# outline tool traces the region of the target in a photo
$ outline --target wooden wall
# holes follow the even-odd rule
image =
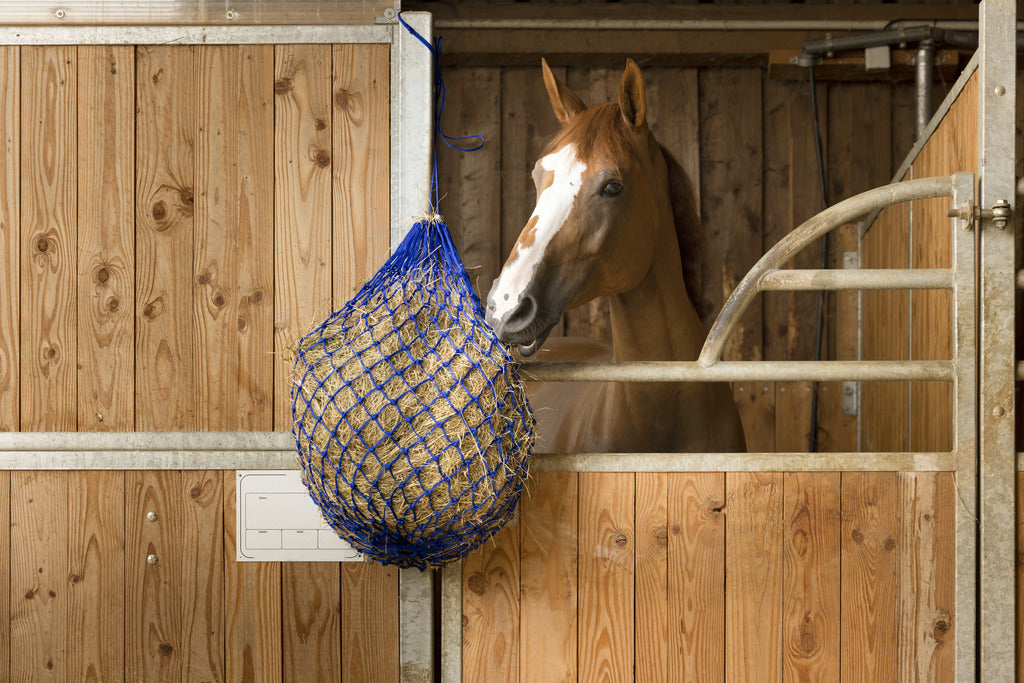
[[[521,523],[471,555],[464,564],[464,673],[467,680],[849,680],[950,680],[954,653],[954,481],[951,473],[777,473],[609,474],[538,474],[522,504]],[[783,235],[821,208],[808,83],[768,79],[759,68],[646,69],[651,126],[695,180],[712,248],[705,266],[705,303],[715,310],[756,259]],[[537,69],[467,67],[448,69],[447,132],[487,134],[492,142],[480,152],[442,154],[442,207],[481,291],[486,292],[532,208],[534,193],[529,172],[546,138],[556,129]],[[818,88],[829,202],[887,183],[913,142],[913,93],[908,85],[884,83],[824,83]],[[734,359],[812,359],[817,296],[804,293],[770,293],[745,317],[727,356]],[[812,386],[807,383],[742,383],[735,386],[751,451],[807,451]],[[856,293],[827,297],[825,359],[856,359]],[[824,450],[857,450],[857,421],[840,410],[839,385],[822,384],[819,446]],[[559,69],[560,76],[590,103],[613,99],[622,68]],[[607,337],[606,312],[594,304],[566,315],[561,332]],[[855,225],[833,234],[827,255],[829,266],[841,265],[843,252],[859,248]],[[797,258],[798,267],[821,267],[819,244]],[[949,448],[940,436],[915,438],[920,448]],[[915,266],[938,261],[920,244]],[[943,350],[914,348],[915,357],[929,357]],[[876,413],[889,403],[873,398]]]
[[[389,54],[387,45],[260,46],[0,47],[0,429],[17,431],[290,430],[288,349],[298,335],[379,265],[388,252]],[[397,572],[369,564],[236,563],[234,543],[234,471],[53,472],[0,472],[0,624],[0,680],[394,680],[397,676]]]

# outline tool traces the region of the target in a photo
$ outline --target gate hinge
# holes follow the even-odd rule
[[[947,217],[963,220],[967,229],[973,229],[978,221],[992,219],[996,228],[1002,230],[1008,226],[1011,215],[1010,206],[1008,200],[999,200],[990,209],[984,209],[975,205],[973,201],[967,200],[960,207],[947,210]]]

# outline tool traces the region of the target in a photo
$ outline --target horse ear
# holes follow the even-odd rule
[[[586,106],[580,98],[563,83],[557,79],[551,71],[546,61],[542,57],[542,69],[544,82],[555,114],[561,124],[565,126],[578,114],[586,109]]]
[[[632,59],[627,59],[626,67],[620,84],[619,95],[619,104],[622,115],[627,124],[637,128],[644,124],[646,113],[645,89],[642,75],[638,66]]]

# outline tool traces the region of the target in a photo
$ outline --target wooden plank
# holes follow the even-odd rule
[[[216,471],[186,471],[180,473],[180,488],[163,492],[173,497],[178,516],[173,521],[181,530],[177,537],[164,539],[165,543],[176,542],[179,549],[174,558],[180,563],[181,661],[182,671],[197,680],[225,680],[225,617],[224,589],[225,557],[223,528],[226,518],[228,524],[234,525],[234,519],[224,517],[223,473]],[[175,482],[174,473],[169,473],[168,483]]]
[[[1024,671],[1024,648],[1021,641],[1024,636],[1024,563],[1017,563],[1015,594],[1017,614],[1016,627],[1016,646],[1017,658],[1016,663],[1018,671]],[[1016,505],[1018,520],[1024,517],[1024,473],[1018,471],[1017,476]],[[1024,524],[1018,523],[1016,536],[1018,548],[1024,548]],[[1022,76],[1018,74],[1018,82]],[[1019,163],[1021,157],[1017,157]]]
[[[387,45],[335,45],[332,52],[333,74],[332,144],[333,154],[333,262],[332,290],[335,307],[340,308],[386,259],[390,245],[390,214],[388,208],[389,166],[389,58]],[[345,564],[341,570],[342,640],[342,681],[396,680],[398,676],[398,571],[371,563]]]
[[[763,211],[763,130],[762,73],[754,69],[708,69],[700,73],[700,128],[702,141],[700,177],[702,210],[708,240],[704,268],[703,310],[716,316],[727,297],[762,254]],[[765,386],[755,383],[735,383],[733,387],[750,450],[769,451],[774,447],[774,426],[769,418],[775,397],[762,390]],[[760,297],[741,318],[726,345],[723,358],[739,360],[761,360],[763,352],[762,303]]]
[[[530,483],[521,503],[520,598],[520,678],[524,681],[577,681],[578,509],[578,473],[539,473]]]
[[[78,428],[84,431],[132,430],[134,426],[134,305],[135,298],[134,219],[134,179],[135,73],[134,50],[128,46],[79,46],[78,51],[78,220],[78,312],[77,316],[78,380]]]
[[[519,681],[520,585],[520,546],[518,528],[505,528],[463,560],[463,676],[467,680]]]
[[[125,678],[129,680],[178,680],[184,673],[181,654],[183,638],[181,610],[182,581],[180,555],[182,529],[176,525],[181,516],[180,507],[174,494],[180,481],[180,473],[164,471],[131,471],[126,473],[125,544]],[[149,512],[157,513],[157,520],[151,523],[147,518]],[[157,559],[154,565],[147,560],[153,554]]]
[[[898,507],[897,474],[890,472],[842,473],[841,504],[842,508],[841,649],[840,653],[842,681],[864,681],[897,680],[897,653],[898,533],[897,521]]]
[[[0,623],[6,623],[9,627],[0,633],[0,675],[4,676],[7,680],[11,680],[12,671],[11,660],[12,595],[11,570],[11,562],[0,562]],[[11,516],[11,471],[0,472],[0,494],[7,503],[0,506],[0,548],[12,549]]]
[[[726,558],[726,520],[722,512],[726,503],[725,475],[717,473],[668,474],[668,514],[669,526],[668,549],[668,662],[669,682],[712,683],[724,681],[726,654],[725,646],[726,602],[725,586]]]
[[[195,327],[193,319],[193,249],[195,176],[196,92],[193,46],[139,46],[136,51],[136,238],[136,338],[135,421],[139,430],[194,430],[198,428],[198,395],[193,360]]]
[[[333,293],[336,308],[340,308],[383,263],[390,250],[389,171],[389,62],[387,45],[336,45],[333,49],[333,179]],[[401,216],[396,219],[406,221],[412,217]]]
[[[833,204],[863,191],[888,183],[891,169],[891,87],[887,84],[851,84],[835,83],[829,87],[827,169],[829,202]],[[837,292],[827,298],[826,359],[849,360],[857,358],[857,291]],[[842,388],[840,383],[821,383],[820,388],[820,451],[856,450],[856,419],[842,411]],[[832,232],[830,238],[829,267],[842,268],[844,252],[858,251],[858,229],[856,225],[849,225]]]
[[[579,510],[578,663],[579,681],[626,680],[632,678],[634,663],[634,626],[635,541],[634,522],[635,478],[634,474],[580,473],[579,478]]]
[[[63,46],[45,47],[22,47],[21,170],[21,244],[26,256],[21,263],[21,429],[71,431],[77,428],[76,391],[76,307],[77,275],[76,154],[77,141],[76,112],[76,48]]]
[[[898,661],[901,680],[953,681],[955,677],[955,557],[956,553],[955,514],[956,499],[952,473],[919,473],[905,472],[899,474],[899,574],[899,607],[900,621]]]
[[[635,600],[636,606],[635,661],[635,680],[661,683],[667,680],[669,663],[667,658],[668,628],[668,475],[664,473],[636,473],[636,515]]]
[[[725,591],[726,655],[725,664],[727,681],[781,681],[783,666],[783,473],[728,473],[726,477],[726,574]]]
[[[20,334],[19,330],[21,254],[20,241],[20,196],[19,192],[20,168],[20,48],[16,46],[0,47],[0,261],[8,266],[0,271],[0,431],[17,431],[20,427]],[[4,671],[3,664],[5,658],[0,654],[0,672]]]
[[[675,157],[689,177],[699,206],[700,202],[700,123],[698,69],[657,69],[645,67],[643,71],[648,111],[648,124],[656,139]]]
[[[344,563],[341,570],[342,656],[342,682],[357,683],[363,681],[394,681],[399,679],[399,570],[371,562],[361,563]]]
[[[70,680],[66,646],[71,634],[67,620],[69,607],[68,518],[68,508],[57,502],[67,500],[68,490],[67,472],[11,472],[10,527],[11,548],[18,550],[10,554],[10,594],[11,606],[10,639],[10,680],[57,681]],[[25,426],[31,429],[35,426],[29,421]]]
[[[291,373],[293,362],[291,348],[316,320],[325,316],[331,303],[331,152],[332,138],[331,115],[332,57],[329,45],[276,46],[275,51],[274,97],[275,157],[275,252],[275,359],[274,430],[289,431],[291,424]],[[282,563],[283,667],[286,680],[339,680],[341,673],[340,573],[337,563]]]
[[[784,679],[796,681],[819,680],[840,680],[840,623],[841,605],[840,582],[841,573],[840,552],[841,529],[840,520],[840,473],[785,473],[784,478],[784,565],[785,587],[783,639]]]
[[[445,73],[446,99],[442,123],[444,131],[451,136],[481,135],[487,140],[483,148],[472,153],[453,150],[442,144],[438,149],[440,212],[446,221],[476,291],[484,301],[500,270],[503,255],[500,251],[501,197],[503,185],[501,175],[501,69],[451,69]],[[463,146],[477,144],[478,140],[465,140],[454,143]]]
[[[125,474],[121,472],[89,471],[69,473],[70,481],[67,506],[69,512],[68,529],[69,572],[67,576],[69,599],[67,655],[68,665],[68,680],[93,681],[116,681],[124,679],[125,651]]]

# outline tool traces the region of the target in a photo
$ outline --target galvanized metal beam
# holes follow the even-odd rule
[[[955,275],[953,269],[864,269],[848,270],[826,269],[800,269],[771,271],[761,278],[760,291],[810,291],[833,290],[884,290],[907,289],[952,289]]]

